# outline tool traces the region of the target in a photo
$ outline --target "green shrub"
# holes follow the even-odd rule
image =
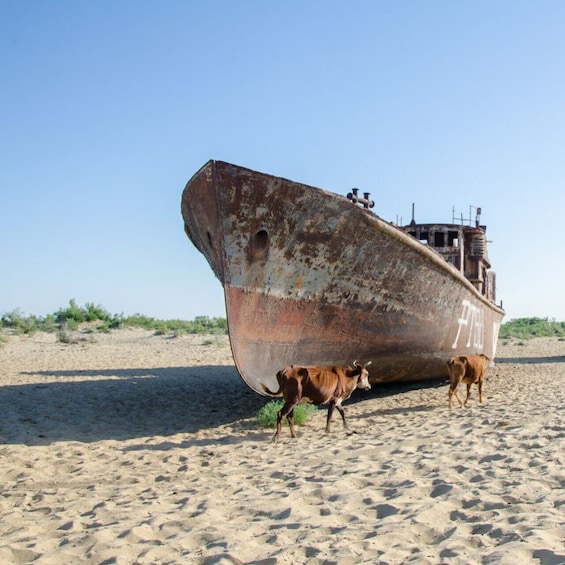
[[[138,314],[127,317],[119,317],[115,316],[112,320],[110,327],[138,327],[149,330],[155,331],[156,335],[172,335],[176,337],[188,334],[200,334],[223,335],[227,335],[227,320],[224,318],[210,318],[206,316],[197,316],[194,320],[190,321],[177,319],[165,320],[160,320]]]
[[[11,312],[5,313],[2,317],[2,327],[10,328],[17,333],[32,334],[40,329],[40,320],[35,316],[31,316],[25,317],[19,309],[16,309]]]
[[[49,314],[44,317],[41,321],[39,325],[40,330],[51,333],[57,331],[59,327],[56,321],[56,318],[54,314]]]
[[[119,320],[119,327],[137,327],[148,330],[155,330],[158,321],[153,318],[141,315],[142,314],[136,314],[126,317],[121,317]]]
[[[512,319],[501,326],[499,334],[501,338],[505,338],[512,337],[520,339],[527,339],[535,337],[565,337],[565,322],[558,322],[554,319],[551,320],[547,318],[532,317],[530,318],[522,318]]]
[[[112,317],[106,310],[99,305],[96,305],[92,303],[86,303],[85,319],[87,322],[94,321],[100,321],[109,323]]]
[[[159,336],[160,335],[165,335],[169,332],[167,332],[167,327],[165,322],[160,322],[156,324],[154,329],[155,335]]]
[[[79,329],[79,322],[73,319],[69,319],[64,323],[59,326],[62,327],[70,331],[78,331]]]
[[[59,324],[72,321],[78,324],[85,322],[101,321],[106,323],[110,323],[113,317],[101,306],[93,303],[86,303],[84,307],[78,306],[75,300],[71,299],[68,307],[59,309],[55,314],[55,321]]]
[[[77,343],[77,339],[68,328],[66,325],[61,325],[57,333],[57,341],[61,343],[68,344],[72,344]]]
[[[79,306],[75,299],[71,299],[67,307],[61,308],[54,313],[44,317],[30,316],[24,316],[21,311],[17,309],[2,315],[1,320],[2,327],[9,328],[16,333],[24,333],[28,334],[38,331],[56,332],[64,325],[66,330],[77,330],[80,324],[87,322],[100,322],[93,331],[107,332],[111,329],[127,327],[139,327],[151,331],[155,331],[157,335],[169,335],[178,336],[189,334],[226,335],[228,332],[226,319],[206,316],[198,316],[191,321],[177,319],[167,320],[161,320],[139,314],[128,316],[121,314],[111,314],[101,306],[88,302],[83,306]]]
[[[172,333],[172,336],[176,338],[187,334],[188,333],[186,329],[187,328],[178,327],[180,328],[174,328],[171,333]]]
[[[284,404],[284,400],[273,400],[258,410],[256,417],[257,423],[262,427],[275,427],[277,422],[277,413],[280,411]],[[317,411],[317,406],[305,403],[301,403],[296,406],[294,410],[294,423],[298,425],[304,424],[308,419],[309,416]]]
[[[55,314],[57,323],[64,323],[70,321],[74,321],[78,324],[86,321],[86,312],[84,308],[80,308],[76,303],[75,299],[71,299],[67,308],[62,308],[58,310]]]

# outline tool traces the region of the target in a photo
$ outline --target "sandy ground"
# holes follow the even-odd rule
[[[344,431],[336,413],[332,434],[324,434],[325,411],[319,410],[293,441],[286,426],[279,444],[271,444],[272,431],[257,427],[254,413],[268,401],[247,388],[235,370],[226,338],[195,336],[169,338],[131,329],[87,337],[74,344],[58,344],[55,335],[11,336],[0,347],[0,563],[90,564],[302,564],[551,564],[565,564],[565,341],[546,339],[500,344],[497,365],[488,372],[484,403],[479,405],[475,388],[469,406],[448,411],[446,380],[419,389],[413,386],[375,387],[370,392],[356,391],[346,406],[351,429]]]

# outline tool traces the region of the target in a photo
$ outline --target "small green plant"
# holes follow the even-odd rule
[[[32,334],[40,329],[40,320],[35,316],[31,316],[25,317],[19,309],[6,313],[2,317],[2,327],[10,328],[16,333]]]
[[[214,334],[212,338],[206,339],[202,342],[202,346],[203,346],[225,347],[227,345],[225,341],[221,339],[221,337],[216,334]]]
[[[259,425],[266,428],[271,427],[275,427],[277,423],[277,415],[283,406],[285,401],[279,400],[272,400],[257,411],[256,420]],[[303,403],[297,405],[294,410],[294,424],[301,425],[307,421],[309,416],[317,411],[317,406],[311,404]]]
[[[59,326],[56,321],[56,318],[54,314],[47,314],[40,322],[39,329],[46,332],[51,333],[58,331]]]
[[[57,323],[63,323],[71,321],[74,321],[78,324],[86,321],[86,312],[84,308],[80,308],[76,303],[75,299],[70,299],[68,308],[62,308],[55,313]]]
[[[174,328],[171,333],[174,338],[177,338],[185,335],[189,332],[184,328]]]
[[[165,322],[161,322],[156,324],[154,330],[154,334],[157,336],[165,335],[168,333],[167,330],[166,324]]]
[[[61,343],[68,344],[72,344],[77,342],[76,338],[72,334],[66,326],[61,325],[57,333],[57,341]]]
[[[80,326],[79,322],[74,319],[68,319],[65,323],[61,324],[61,327],[65,327],[67,330],[74,331],[78,331]]]

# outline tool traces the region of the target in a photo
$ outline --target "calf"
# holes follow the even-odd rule
[[[368,372],[366,368],[370,363],[364,365],[354,362],[353,366],[332,366],[318,367],[288,366],[279,371],[276,376],[280,388],[276,392],[272,392],[263,384],[263,389],[269,396],[283,396],[285,401],[284,405],[277,415],[277,429],[272,441],[276,442],[281,432],[283,416],[286,416],[288,421],[292,438],[296,438],[293,420],[294,408],[301,401],[309,402],[317,405],[329,403],[325,433],[330,433],[330,421],[335,407],[340,412],[345,427],[347,427],[344,410],[340,403],[349,398],[355,389],[369,390],[371,387],[368,380]]]
[[[458,385],[462,382],[466,383],[467,387],[467,393],[464,405],[466,406],[470,396],[471,384],[478,384],[479,402],[483,402],[482,393],[483,384],[490,359],[486,356],[482,354],[475,355],[458,355],[449,360],[447,364],[447,368],[450,380],[450,387],[448,395],[449,399],[449,408],[452,409],[452,397],[454,394],[460,405],[464,406],[457,392]]]

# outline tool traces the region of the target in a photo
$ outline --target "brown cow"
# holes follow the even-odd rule
[[[471,384],[478,384],[479,402],[483,402],[482,393],[483,383],[485,378],[490,359],[486,356],[482,354],[475,355],[458,355],[449,360],[447,364],[447,368],[450,379],[450,387],[448,395],[449,399],[449,408],[452,409],[452,397],[454,394],[462,407],[463,403],[457,392],[458,385],[462,382],[466,383],[467,387],[467,395],[464,404],[466,406],[470,396]]]
[[[277,429],[272,441],[277,441],[281,432],[283,416],[286,416],[288,421],[292,438],[296,438],[293,420],[294,407],[301,401],[309,402],[317,405],[329,403],[325,432],[330,433],[330,422],[334,409],[337,408],[342,417],[344,427],[347,427],[344,410],[340,403],[349,398],[355,389],[369,390],[371,387],[368,380],[368,372],[366,368],[370,362],[364,366],[354,361],[353,366],[332,366],[318,367],[288,366],[279,371],[276,376],[279,386],[278,392],[272,392],[263,384],[264,391],[271,396],[283,396],[285,402],[277,417]]]

